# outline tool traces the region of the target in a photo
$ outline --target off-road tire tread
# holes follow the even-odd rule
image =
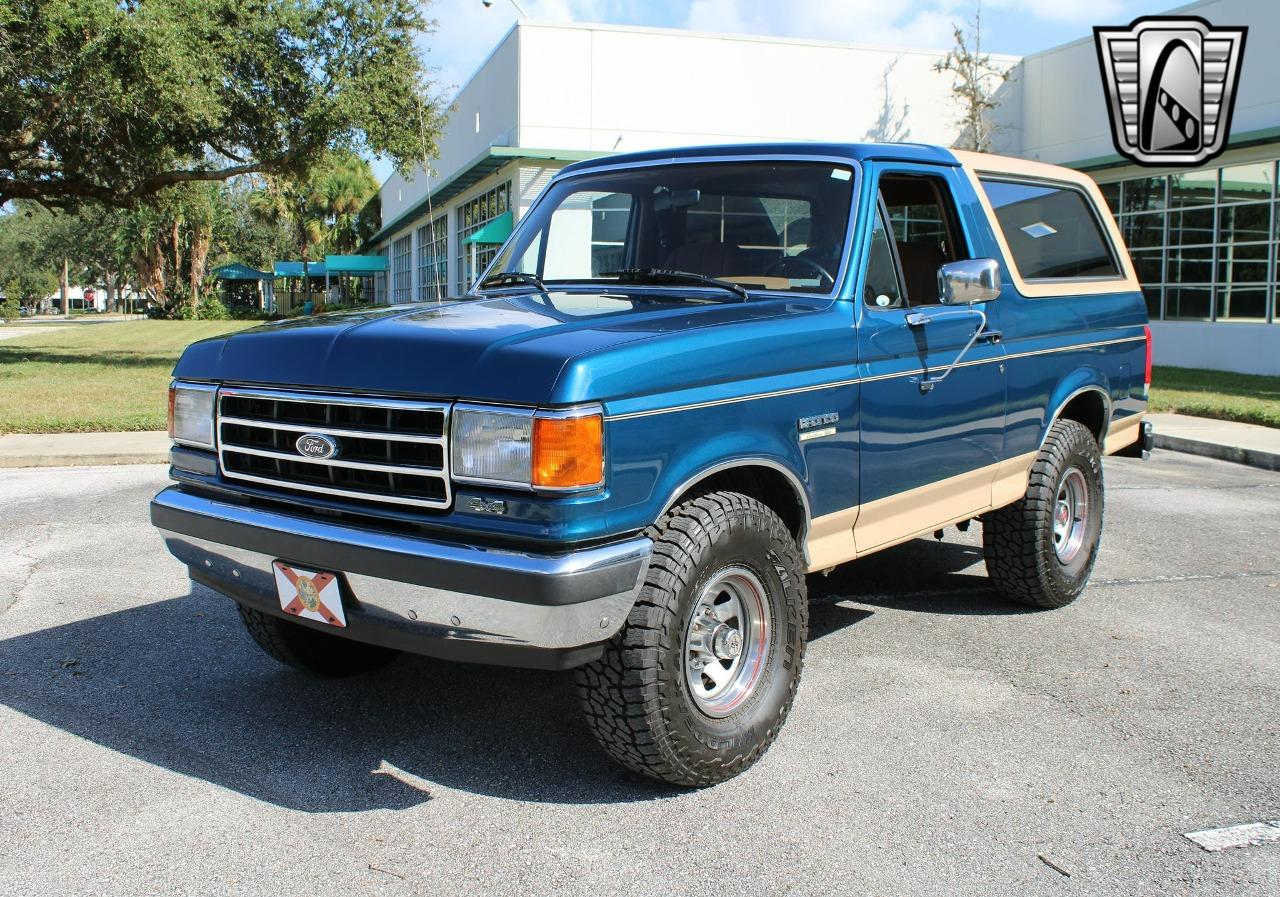
[[[709,764],[687,755],[670,736],[658,676],[672,645],[664,634],[669,620],[678,614],[679,595],[699,556],[708,551],[722,529],[748,525],[752,518],[765,525],[799,592],[801,646],[807,637],[808,609],[803,562],[795,539],[775,512],[758,500],[739,493],[720,491],[697,496],[672,509],[645,533],[653,540],[652,556],[644,584],[623,628],[606,647],[603,657],[576,670],[575,679],[586,722],[605,750],[624,767],[667,783],[703,788],[727,780],[753,764],[775,740],[792,706],[803,663],[803,651],[795,659],[797,669],[782,709],[759,741],[744,752]],[[681,669],[666,674],[682,676]]]
[[[1041,549],[1041,523],[1051,511],[1060,473],[1067,457],[1074,451],[1099,459],[1098,470],[1101,478],[1100,452],[1094,435],[1085,425],[1073,420],[1058,420],[1053,424],[1031,469],[1026,495],[1015,503],[982,516],[985,564],[990,578],[998,591],[1011,601],[1044,609],[1061,608],[1076,599],[1088,579],[1097,556],[1096,546],[1081,577],[1081,587],[1065,593],[1052,587],[1053,580],[1049,576],[1050,553]],[[1095,513],[1103,513],[1100,504]]]

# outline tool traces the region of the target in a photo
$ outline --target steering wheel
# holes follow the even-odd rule
[[[833,276],[822,266],[810,259],[800,256],[784,256],[773,262],[765,272],[765,276],[788,277],[788,269],[795,270],[795,266],[801,266],[805,273],[811,274],[816,272],[821,280],[825,280],[825,288],[831,288],[835,283]]]

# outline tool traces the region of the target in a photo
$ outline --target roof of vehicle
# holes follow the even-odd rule
[[[672,161],[697,157],[773,156],[816,156],[842,158],[857,161],[876,159],[921,162],[951,165],[960,164],[950,150],[936,146],[911,143],[878,144],[873,143],[775,142],[765,143],[696,146],[660,149],[611,155],[596,159],[573,163],[562,170],[566,173],[627,164]]]

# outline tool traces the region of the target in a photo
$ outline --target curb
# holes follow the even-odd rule
[[[92,432],[65,434],[8,434],[0,436],[0,469],[97,466],[102,465],[159,464],[168,463],[171,443],[165,431],[131,431],[127,432]]]
[[[41,467],[77,467],[143,464],[169,464],[169,453],[143,453],[122,453],[95,455],[76,454],[58,455],[22,455],[0,456],[0,469],[36,468]]]
[[[1155,434],[1155,448],[1163,449],[1237,463],[1271,471],[1280,471],[1280,454],[1266,451],[1192,439],[1164,434],[1157,430]]]

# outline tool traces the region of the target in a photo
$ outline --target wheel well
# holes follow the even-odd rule
[[[779,470],[761,465],[743,465],[715,472],[698,481],[684,490],[669,506],[674,507],[692,498],[718,491],[733,491],[753,497],[767,506],[777,514],[798,542],[802,537],[808,525],[806,506],[791,480]]]
[[[1089,389],[1078,394],[1069,400],[1059,413],[1056,419],[1077,421],[1089,429],[1094,435],[1101,446],[1107,425],[1107,403],[1100,391]]]

